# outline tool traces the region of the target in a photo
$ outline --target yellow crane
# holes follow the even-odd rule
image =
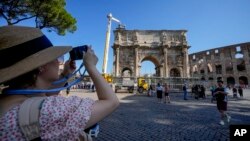
[[[108,59],[109,49],[110,37],[111,25],[112,21],[114,21],[118,23],[120,26],[121,24],[121,22],[117,19],[113,17],[111,13],[110,12],[107,16],[108,20],[108,24],[106,34],[106,39],[105,43],[104,56],[103,60],[102,73],[103,77],[107,80],[107,82],[111,83],[112,81],[112,76],[109,74],[107,74],[107,67]]]

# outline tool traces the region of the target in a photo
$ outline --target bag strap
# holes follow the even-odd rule
[[[46,97],[33,97],[26,100],[21,104],[18,115],[18,121],[20,128],[26,139],[30,141],[33,140],[41,140],[40,136],[40,132],[39,115],[42,104]]]

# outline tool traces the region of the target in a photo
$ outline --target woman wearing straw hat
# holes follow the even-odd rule
[[[25,101],[31,97],[45,97],[40,106],[39,117],[40,139],[45,140],[77,140],[83,131],[85,129],[95,124],[114,111],[118,107],[119,103],[118,99],[115,94],[100,74],[96,68],[96,64],[98,59],[90,47],[83,56],[84,65],[96,87],[98,99],[96,102],[89,98],[85,99],[73,96],[67,98],[60,96],[46,96],[46,93],[38,93],[30,94],[24,90],[47,90],[51,88],[53,82],[59,79],[58,73],[59,67],[59,62],[57,58],[70,51],[73,48],[65,46],[59,47],[54,47],[44,34],[40,30],[36,28],[17,26],[5,26],[0,28],[0,85],[3,85],[7,87],[0,96],[0,140],[26,140],[22,132],[18,123],[18,117],[20,105]],[[15,94],[14,94],[15,90],[22,90]]]

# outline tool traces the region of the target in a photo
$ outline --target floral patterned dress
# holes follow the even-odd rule
[[[83,133],[87,122],[90,118],[92,109],[94,102],[94,100],[87,98],[81,98],[76,96],[72,96],[67,98],[60,96],[52,96],[46,98],[42,105],[42,107],[40,111],[40,115],[39,120],[41,127],[41,139],[46,141],[46,140],[50,141],[61,140],[69,140],[76,141],[79,135]],[[0,118],[0,141],[23,141],[26,139],[22,133],[18,124],[18,113],[20,105],[14,107],[6,113]]]

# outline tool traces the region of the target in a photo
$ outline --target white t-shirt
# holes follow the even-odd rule
[[[162,86],[157,86],[156,90],[157,88],[157,91],[162,91],[163,90]]]

